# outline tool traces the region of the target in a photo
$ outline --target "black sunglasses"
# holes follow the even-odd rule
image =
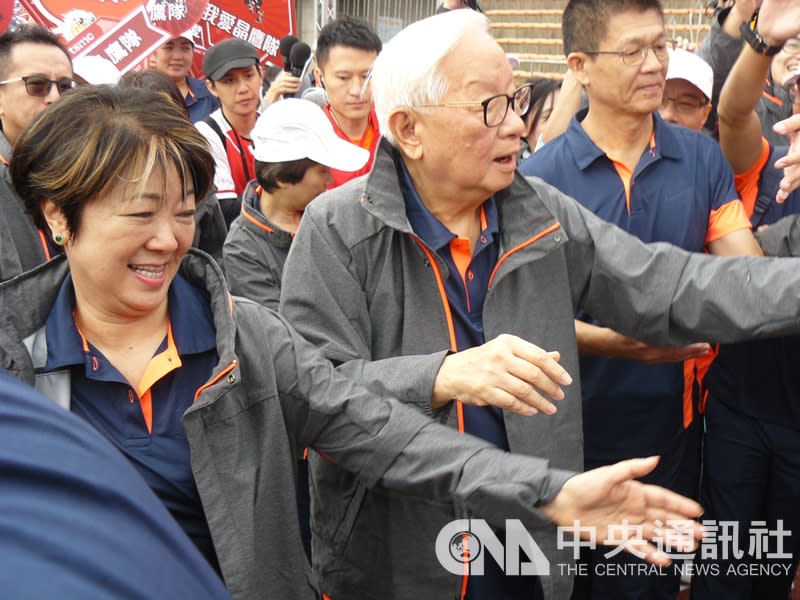
[[[55,84],[59,94],[62,95],[66,92],[75,87],[75,82],[70,78],[61,78],[57,80],[51,80],[42,75],[32,75],[28,76],[24,76],[2,81],[0,81],[0,86],[19,81],[23,81],[28,95],[36,97],[45,97],[50,94],[53,85]]]

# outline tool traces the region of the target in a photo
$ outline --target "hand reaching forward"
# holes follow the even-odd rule
[[[565,397],[561,387],[571,384],[572,378],[559,363],[560,355],[557,351],[546,351],[533,344],[513,335],[504,334],[485,344],[447,356],[441,366],[434,384],[432,404],[434,410],[455,399],[467,404],[478,406],[492,405],[525,416],[530,416],[540,412],[550,415],[556,413],[556,407],[545,396],[557,401]]]
[[[653,470],[658,462],[658,456],[623,461],[579,474],[569,479],[552,501],[540,507],[540,511],[554,523],[563,527],[572,527],[577,520],[581,527],[594,528],[597,542],[611,539],[618,540],[622,530],[631,541],[624,549],[660,566],[667,566],[672,561],[651,542],[656,540],[661,547],[686,552],[692,551],[703,536],[703,526],[692,521],[702,514],[702,507],[694,501],[661,487],[634,481]],[[686,528],[670,529],[668,524],[677,520],[685,525],[691,522]],[[589,532],[581,531],[581,535],[588,538]],[[621,527],[629,523],[628,529]]]
[[[800,187],[800,114],[796,114],[778,123],[774,126],[774,130],[778,133],[789,137],[790,144],[788,153],[782,158],[775,162],[775,168],[784,170],[784,176],[779,185],[779,190],[775,199],[780,203],[784,202],[788,197],[791,192]]]

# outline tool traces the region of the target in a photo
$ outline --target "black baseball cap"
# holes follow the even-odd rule
[[[245,68],[257,64],[259,60],[258,52],[254,46],[247,42],[238,38],[229,38],[214,45],[206,52],[203,62],[203,69],[205,76],[213,81],[219,80],[230,70],[236,68]]]

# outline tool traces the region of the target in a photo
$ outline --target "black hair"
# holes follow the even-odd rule
[[[12,67],[11,58],[11,54],[13,47],[23,43],[29,43],[53,46],[61,50],[65,54],[71,65],[72,63],[69,53],[56,35],[49,30],[39,25],[32,25],[28,26],[23,26],[13,30],[9,30],[0,35],[0,80],[5,80]]]
[[[600,44],[607,34],[609,19],[613,16],[624,12],[633,11],[644,13],[649,10],[655,10],[663,18],[663,8],[659,0],[570,0],[564,10],[562,17],[562,25],[563,47],[565,55],[578,51],[594,52],[599,49]]]
[[[321,69],[327,61],[331,49],[335,46],[344,46],[366,51],[374,51],[377,55],[382,49],[382,42],[371,26],[363,19],[345,16],[336,19],[324,26],[320,32],[317,41],[315,56],[317,67]]]

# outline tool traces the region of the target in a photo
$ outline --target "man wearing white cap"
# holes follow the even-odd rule
[[[664,120],[700,133],[711,111],[711,97],[713,85],[713,72],[709,64],[694,53],[681,49],[673,49],[669,55],[669,65],[659,114]]]
[[[192,66],[195,46],[192,31],[187,31],[167,41],[158,47],[153,56],[153,68],[171,77],[177,85],[185,101],[191,122],[202,121],[220,106],[219,100],[211,94],[204,82],[194,78],[189,75]]]
[[[331,168],[347,172],[356,171],[365,165],[370,155],[369,151],[339,138],[322,110],[309,100],[287,99],[269,106],[259,118],[251,135],[254,142],[255,180],[251,181],[243,195],[242,212],[232,225],[223,250],[228,282],[232,293],[249,298],[271,308],[278,309],[283,268],[290,245],[306,206],[332,183]]]

